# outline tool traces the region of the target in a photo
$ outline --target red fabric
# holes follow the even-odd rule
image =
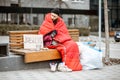
[[[51,14],[49,12],[45,17],[45,19],[41,26],[40,27],[38,34],[42,34],[44,35],[54,30],[58,31],[57,32],[57,34],[54,38],[54,40],[59,41],[57,42],[61,43],[55,46],[53,45],[47,47],[50,48],[55,48],[61,53],[62,61],[65,62],[65,63],[67,66],[68,67],[74,71],[82,70],[82,65],[80,64],[79,57],[79,50],[77,45],[72,39],[70,36],[66,26],[63,20],[59,17],[56,25],[55,26],[51,18]]]

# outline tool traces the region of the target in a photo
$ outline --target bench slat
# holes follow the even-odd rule
[[[50,49],[38,51],[32,50],[18,49],[11,49],[10,51],[15,53],[16,55],[16,53],[20,55],[24,55],[24,62],[27,63],[35,62],[42,61],[53,60],[57,59],[61,59],[61,56],[59,52],[55,49]]]
[[[10,49],[18,49],[23,48],[23,43],[10,43],[9,46]]]
[[[22,52],[25,50],[21,49],[11,49],[9,50],[15,54],[21,55],[25,55],[25,52]]]
[[[37,51],[35,52],[26,52],[25,55],[25,63],[29,63],[33,62],[44,61],[50,60],[61,59],[61,56],[59,52],[55,49],[50,49],[46,50],[38,52]]]
[[[22,40],[24,38],[21,36],[19,37],[9,37],[10,40]]]
[[[38,32],[38,30],[24,30],[26,31],[22,30],[24,31],[10,31],[7,33],[12,34],[17,34],[15,33],[20,34],[28,34],[26,33],[31,34],[37,34]]]
[[[10,43],[19,43],[24,41],[20,39],[21,40],[10,40]]]
[[[76,32],[69,32],[70,35],[78,35],[80,33],[78,32],[74,31]]]
[[[37,34],[35,33],[26,33],[20,34],[22,33],[18,34],[20,33],[14,33],[13,35],[13,33],[8,36],[13,37],[20,37],[24,35],[25,34]]]

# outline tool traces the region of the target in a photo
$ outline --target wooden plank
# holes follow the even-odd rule
[[[78,42],[79,42],[79,40],[75,38],[74,37],[73,41]]]
[[[24,55],[25,53],[23,49],[11,49],[9,50],[15,54]]]
[[[38,30],[27,30],[23,31],[10,31],[7,33],[12,34],[28,34],[26,33],[31,34],[37,34],[38,32]],[[68,29],[69,32],[79,32],[79,30],[77,29]]]
[[[18,46],[14,47],[8,47],[11,49],[19,49],[23,48],[23,46],[19,47],[21,46],[17,47]]]
[[[8,35],[11,37],[22,37],[24,35],[19,33],[20,34],[16,33],[15,33],[13,34]]]
[[[68,29],[69,33],[70,32],[74,31],[72,32],[76,31],[79,31],[79,29]]]
[[[23,37],[9,37],[9,42],[12,43],[19,43],[23,42]]]
[[[69,32],[70,35],[79,35],[79,32]]]
[[[23,48],[23,43],[9,43],[9,48],[11,49],[16,48],[14,49],[19,48]]]
[[[21,34],[19,35],[26,34],[37,34],[38,32],[38,30],[28,30],[24,31],[9,31],[9,33],[12,37],[12,35],[16,35],[17,37],[17,34]],[[78,34],[79,32],[79,30],[77,29],[70,29],[68,30],[70,34]]]
[[[31,34],[37,34],[38,32],[38,30],[24,30],[20,31],[10,31],[7,33],[12,34],[16,33],[15,34],[17,33],[24,34],[28,33]]]
[[[22,40],[23,39],[22,35],[21,37],[9,37],[10,40]]]
[[[72,39],[76,42],[79,41],[79,35],[71,35]]]
[[[8,35],[11,37],[23,37],[24,34],[38,34],[36,33],[28,32],[30,33],[15,33]]]
[[[61,56],[59,52],[55,49],[50,49],[41,51],[31,52],[25,52],[25,57],[24,55],[25,59],[25,63],[29,63],[33,62],[44,61],[50,60],[61,59]]]
[[[10,43],[9,45],[14,47],[15,46],[23,46],[23,43]]]
[[[57,59],[61,59],[61,56],[59,52],[55,49],[51,49],[38,51],[33,50],[21,49],[11,49],[10,51],[14,53],[14,54],[23,55],[24,55],[24,62],[27,63],[35,62],[42,61],[53,60]]]
[[[14,54],[21,54],[30,53],[37,52],[41,52],[39,51],[27,49],[20,48],[22,49],[13,49],[9,50],[16,53]]]
[[[77,37],[78,39],[79,35],[71,35],[71,37],[74,36],[72,37]]]
[[[21,40],[10,40],[10,43],[19,43],[24,41],[20,39]]]

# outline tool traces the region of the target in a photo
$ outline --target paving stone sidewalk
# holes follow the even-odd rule
[[[26,70],[13,71],[1,72],[0,73],[0,80],[120,80],[120,65],[114,65],[112,66],[106,66],[101,69],[95,70],[85,70],[81,71],[67,72],[51,72],[49,68],[43,69]]]

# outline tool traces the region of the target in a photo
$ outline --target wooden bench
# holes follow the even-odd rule
[[[40,51],[28,50],[23,49],[24,44],[23,41],[23,35],[26,34],[37,34],[38,32],[38,30],[27,30],[23,31],[9,31],[9,47],[10,51],[14,53],[15,54],[19,54],[24,56],[24,62],[27,63],[34,62],[43,61],[50,60],[61,59],[61,56],[59,52],[55,49],[41,50]],[[79,41],[79,30],[77,29],[69,29],[69,33],[74,41]]]

